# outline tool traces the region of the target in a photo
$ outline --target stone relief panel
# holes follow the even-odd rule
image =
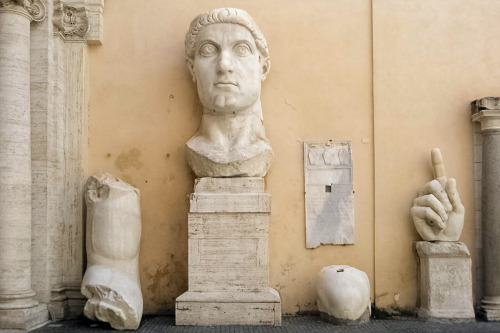
[[[350,142],[335,142],[330,140],[324,143],[304,142],[305,199],[306,223],[306,248],[315,248],[322,244],[354,244],[354,200],[352,163]]]
[[[54,10],[53,23],[66,38],[68,37],[83,38],[88,31],[89,27],[87,16],[87,11],[86,7],[82,5],[78,6],[69,5],[65,3],[60,1],[56,1],[54,5]]]

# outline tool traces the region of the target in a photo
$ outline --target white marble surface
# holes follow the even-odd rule
[[[427,183],[420,189],[418,197],[414,200],[414,204],[410,211],[417,231],[424,241],[458,241],[462,232],[464,221],[465,209],[461,202],[457,189],[455,179],[447,177],[441,152],[438,148],[434,148],[431,152],[431,159],[433,167],[435,179]]]
[[[203,106],[202,120],[198,131],[187,143],[187,154],[188,162],[197,177],[265,177],[274,156],[262,122],[261,83],[267,76],[270,66],[269,55],[265,39],[250,15],[241,9],[227,8],[220,8],[200,15],[194,19],[186,36],[186,58],[189,70],[197,87],[199,97]]]
[[[82,284],[81,291],[88,299],[83,312],[89,319],[109,322],[113,328],[121,330],[126,329],[138,329],[142,317],[143,303],[139,274],[139,249],[141,233],[141,223],[139,190],[127,184],[121,180],[109,174],[105,173],[89,177],[86,186],[87,220],[87,238],[86,243],[88,263]]]
[[[345,265],[332,265],[323,268],[319,273],[317,285],[318,301],[318,310],[322,313],[326,314],[329,321],[347,324],[357,322],[361,323],[369,320],[369,315],[371,310],[370,293],[370,284],[366,273],[355,268]]]
[[[337,142],[330,141],[322,143],[314,142],[304,142],[305,201],[306,221],[306,248],[315,248],[323,244],[354,244],[354,200],[352,163],[350,142]]]

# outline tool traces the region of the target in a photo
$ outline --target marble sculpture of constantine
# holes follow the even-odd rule
[[[254,21],[248,13],[241,9],[227,8],[220,8],[200,15],[193,20],[186,35],[185,50],[188,68],[197,87],[199,97],[203,106],[203,113],[201,123],[197,132],[187,143],[187,160],[197,177],[261,177],[265,176],[273,158],[273,151],[265,135],[260,98],[261,92],[261,82],[265,80],[270,68],[270,60],[266,40]]]

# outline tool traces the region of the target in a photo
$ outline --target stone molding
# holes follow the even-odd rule
[[[430,257],[435,258],[444,257],[448,258],[455,257],[470,258],[470,253],[465,244],[461,242],[454,242],[440,241],[432,242],[424,241],[420,241],[415,243],[415,248],[420,258],[425,258]]]
[[[85,0],[85,5],[87,9],[88,18],[89,26],[89,30],[85,36],[88,44],[94,44],[101,45],[103,41],[103,18],[104,0]]]
[[[44,20],[47,14],[45,5],[42,0],[0,0],[0,12],[15,12],[22,15],[29,16],[30,20],[38,22]]]
[[[480,99],[476,100],[471,103],[471,115],[473,122],[481,122],[481,132],[490,131],[500,131],[500,97],[487,97]]]

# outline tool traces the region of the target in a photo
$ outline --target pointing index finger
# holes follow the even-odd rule
[[[439,181],[440,184],[444,187],[445,187],[447,180],[445,169],[441,153],[438,147],[431,150],[431,159],[433,167],[434,175],[435,179]]]

